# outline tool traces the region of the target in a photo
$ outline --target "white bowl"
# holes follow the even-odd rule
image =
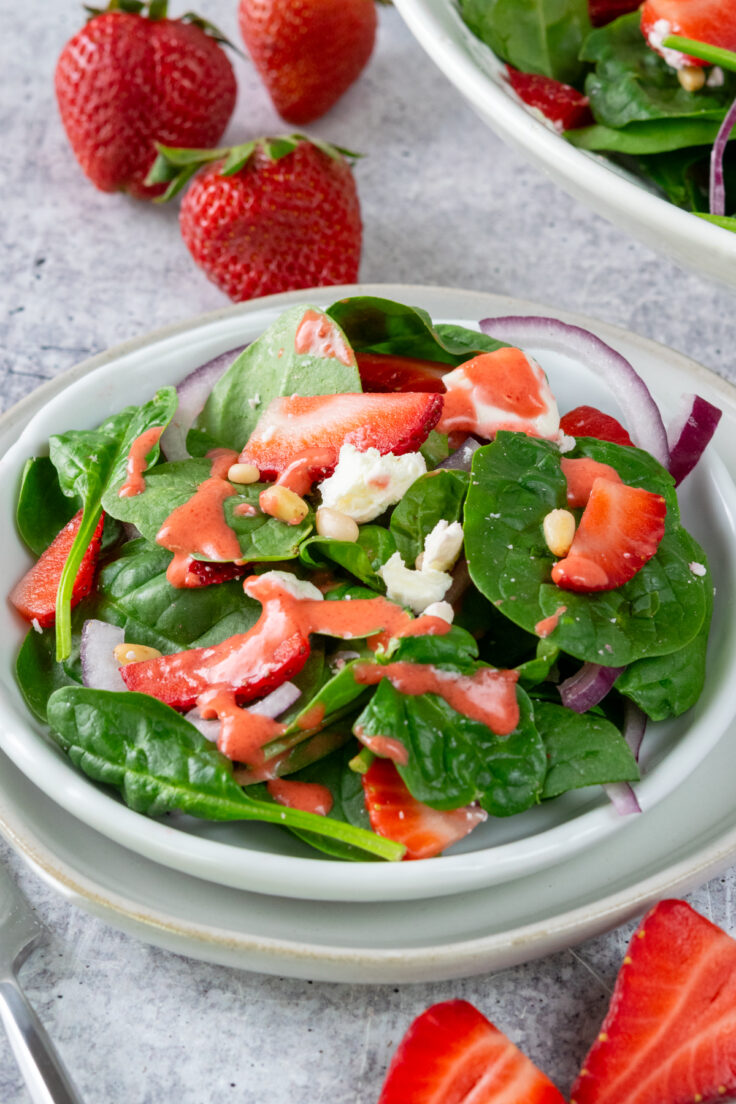
[[[615,832],[625,830],[631,818],[618,817],[598,787],[569,794],[516,817],[490,820],[444,857],[409,864],[341,863],[326,859],[276,827],[256,824],[216,824],[179,816],[158,821],[136,814],[76,770],[26,708],[13,678],[14,655],[27,627],[6,602],[0,609],[0,746],[29,778],[63,808],[108,837],[157,862],[222,885],[291,897],[351,901],[386,901],[439,896],[492,885],[559,862]],[[488,314],[544,313],[544,308],[500,297],[440,289],[377,286],[342,288],[286,294],[225,310],[121,346],[71,370],[67,386],[48,385],[51,395],[0,461],[0,511],[11,518],[18,479],[26,457],[44,451],[50,433],[93,426],[128,403],[144,401],[157,386],[174,382],[211,356],[253,339],[288,306],[296,302],[325,304],[349,294],[383,295],[426,308],[435,319],[473,324]],[[636,788],[645,811],[682,783],[718,740],[736,711],[736,702],[730,690],[736,656],[736,627],[726,613],[736,598],[736,490],[725,467],[711,451],[687,481],[681,500],[684,522],[707,549],[719,595],[711,638],[716,641],[706,688],[696,707],[683,717],[651,728],[643,753],[644,781]],[[587,370],[567,358],[530,349],[544,365],[563,411],[585,400],[620,414],[603,384]],[[563,315],[565,319],[594,328],[633,360],[668,412],[668,386],[674,353],[585,318]],[[2,549],[3,577],[11,583],[27,569],[30,558],[17,536],[9,536]],[[691,388],[701,390],[697,365],[681,358]]]
[[[395,0],[395,4],[415,37],[444,74],[467,99],[483,120],[505,141],[513,145],[575,197],[658,252],[665,254],[683,266],[736,288],[736,235],[678,208],[601,155],[575,148],[519,99],[505,79],[505,65],[464,24],[453,0]]]

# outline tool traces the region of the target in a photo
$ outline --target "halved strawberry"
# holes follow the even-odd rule
[[[736,941],[682,901],[666,900],[657,904],[645,917],[630,942],[601,1031],[586,1058],[571,1093],[571,1104],[691,1104],[698,1101],[708,1104],[736,1094]]]
[[[240,705],[264,696],[297,674],[305,664],[310,652],[309,640],[299,626],[289,622],[288,614],[281,607],[275,612],[273,603],[266,602],[260,620],[247,633],[234,635],[217,645],[192,649],[121,667],[120,672],[129,690],[148,694],[176,709],[184,711],[193,707],[201,695],[215,688],[223,688],[234,692]]]
[[[633,446],[633,442],[625,428],[613,417],[589,405],[581,405],[568,412],[560,419],[560,427],[566,435],[577,437],[591,437],[622,445]]]
[[[613,589],[629,581],[656,552],[664,533],[666,506],[662,496],[612,480],[598,478],[594,481],[590,495],[567,556],[552,567],[552,579],[560,588],[581,592],[588,592]]]
[[[549,1080],[516,1046],[470,1003],[462,1000],[452,1000],[433,1005],[413,1021],[401,1042],[390,1065],[378,1104],[564,1104],[564,1098]]]
[[[522,72],[507,64],[509,83],[521,100],[526,104],[537,109],[554,124],[559,131],[585,126],[594,123],[588,97],[573,87],[546,76]]]
[[[352,393],[307,397],[277,398],[269,404],[241,454],[239,461],[256,465],[264,479],[276,478],[297,459],[315,449],[321,453],[321,460],[312,473],[315,479],[325,478],[333,471],[342,445],[348,443],[363,451],[374,446],[382,455],[391,452],[397,455],[417,449],[438,422],[443,402],[442,395],[408,392],[399,394],[376,394]],[[325,449],[335,456],[331,465],[324,462]]]
[[[54,624],[57,593],[62,572],[83,518],[81,509],[62,529],[51,544],[10,593],[10,600],[22,616],[30,622],[35,621],[42,627],[48,627]],[[72,608],[92,591],[96,565],[101,543],[104,520],[104,514],[100,519],[80,565],[74,585],[71,600]]]
[[[736,50],[736,20],[734,16],[733,0],[645,0],[641,10],[641,29],[649,44],[660,53],[664,51],[657,44],[661,39],[660,31],[664,30],[664,24],[668,24],[668,33],[693,39],[732,51]],[[701,60],[683,55],[684,63],[701,66],[708,64]]]
[[[365,801],[372,829],[377,834],[404,844],[407,849],[404,860],[431,858],[461,839],[488,817],[482,809],[471,806],[448,811],[439,811],[415,800],[404,783],[391,760],[376,758],[362,777]]]
[[[250,570],[249,565],[232,562],[213,562],[191,559],[188,564],[186,570],[189,576],[195,576],[198,581],[196,585],[202,587],[225,582],[242,577]]]
[[[635,10],[640,6],[641,0],[589,0],[589,12],[592,26],[601,26]]]
[[[566,479],[567,485],[567,505],[573,508],[586,506],[594,483],[597,478],[607,479],[613,482],[622,482],[621,478],[613,467],[586,457],[580,458],[572,458],[562,457],[560,462],[562,472]]]
[[[410,392],[443,393],[445,389],[441,379],[452,367],[441,362],[395,355],[371,353],[356,353],[357,363],[364,391],[369,393]]]

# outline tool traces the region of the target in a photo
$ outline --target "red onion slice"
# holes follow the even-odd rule
[[[248,705],[247,710],[255,714],[272,718],[277,718],[299,699],[301,691],[294,683],[285,682],[271,693],[259,701]],[[185,714],[185,719],[195,726],[209,741],[216,742],[220,734],[221,724],[218,719],[204,719],[201,714],[199,708],[195,707]]]
[[[176,388],[179,401],[177,410],[161,437],[160,447],[167,460],[172,461],[187,459],[189,455],[186,445],[186,436],[194,421],[203,408],[213,387],[246,346],[241,346],[223,353],[202,365],[185,377]]]
[[[684,395],[681,412],[668,425],[668,436],[670,451],[670,472],[678,486],[696,465],[705,449],[713,436],[722,416],[722,411],[708,401],[697,395]]]
[[[609,692],[615,681],[625,668],[621,667],[608,667],[586,661],[575,674],[560,683],[559,688],[562,704],[577,713],[581,714],[597,705]]]
[[[631,700],[627,700],[625,706],[623,736],[638,763],[639,751],[645,731],[647,722],[646,714]],[[604,789],[620,815],[630,815],[642,811],[633,787],[628,783],[624,782],[605,785]]]
[[[512,344],[533,345],[573,357],[605,380],[625,414],[632,439],[637,446],[646,450],[666,468],[669,463],[669,453],[665,428],[658,408],[647,386],[629,362],[618,352],[590,332],[580,327],[564,323],[554,318],[535,316],[507,316],[481,320],[479,324],[482,331],[498,339]]]
[[[473,455],[476,450],[481,447],[481,442],[472,436],[468,436],[457,449],[453,452],[443,461],[438,464],[435,470],[447,469],[448,470],[460,470],[469,472],[471,469]]]
[[[726,147],[736,122],[736,100],[729,109],[719,130],[711,153],[710,166],[709,207],[711,215],[724,217],[726,213],[726,198],[723,163]]]
[[[81,635],[80,655],[83,683],[88,688],[113,691],[128,691],[119,671],[120,664],[114,655],[114,648],[118,645],[124,643],[124,629],[96,619],[90,619],[84,622]]]

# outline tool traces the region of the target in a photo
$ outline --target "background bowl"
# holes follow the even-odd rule
[[[505,79],[506,66],[465,25],[453,0],[395,0],[395,4],[415,37],[447,78],[454,84],[480,116],[502,139],[518,149],[569,193],[659,253],[664,253],[681,265],[736,288],[736,235],[674,206],[641,181],[601,155],[574,148],[534,111],[523,104]]]

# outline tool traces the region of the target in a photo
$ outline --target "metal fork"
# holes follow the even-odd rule
[[[61,1061],[37,1016],[26,999],[17,981],[17,971],[46,932],[46,927],[36,918],[26,900],[0,861],[0,1016],[19,1067],[24,1077],[33,1104],[81,1104]]]

